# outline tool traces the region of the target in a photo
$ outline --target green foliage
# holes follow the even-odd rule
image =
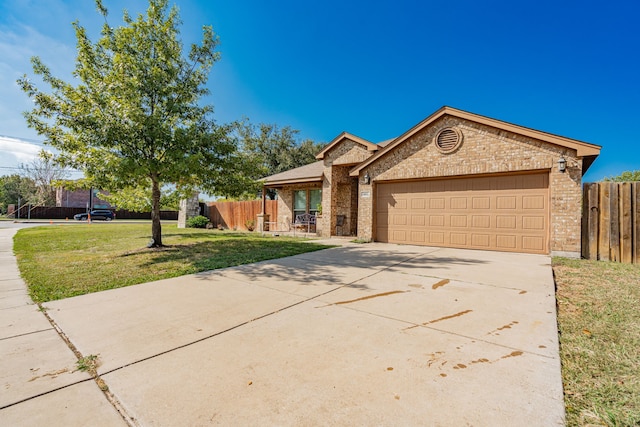
[[[274,124],[265,124],[253,125],[247,119],[237,124],[237,134],[242,148],[245,154],[255,165],[250,177],[256,181],[267,176],[282,172],[301,166],[315,162],[315,156],[323,146],[310,140],[298,141],[297,136],[299,131],[287,126],[281,128]],[[255,183],[249,190],[255,199],[255,195],[261,188],[261,183]]]
[[[617,176],[610,177],[604,178],[604,181],[623,182],[625,182],[640,181],[640,170],[637,170],[633,171],[626,171]]]
[[[117,206],[118,208],[135,212],[151,212],[153,207],[149,192],[143,188],[139,187],[134,188],[130,187],[121,190],[113,194],[109,194],[100,192],[98,197],[108,202],[113,206]],[[160,210],[179,210],[180,195],[177,191],[165,190],[161,193],[160,204]]]
[[[243,174],[247,167],[243,156],[237,151],[237,140],[230,136],[231,126],[218,126],[213,119],[213,106],[199,106],[200,99],[209,93],[205,86],[210,70],[220,56],[216,50],[218,39],[211,27],[204,27],[201,45],[192,45],[185,59],[179,31],[180,21],[176,7],[168,9],[168,0],[150,0],[146,15],[140,15],[135,19],[125,11],[123,17],[124,25],[112,26],[107,22],[108,14],[101,2],[97,0],[98,9],[105,19],[99,40],[92,43],[85,30],[77,21],[74,25],[77,41],[77,55],[73,85],[55,77],[37,57],[32,58],[33,71],[52,89],[49,93],[40,90],[26,75],[18,81],[23,91],[34,100],[35,108],[25,114],[28,125],[46,137],[48,143],[59,150],[56,162],[84,171],[87,185],[115,194],[145,192],[145,197],[139,198],[141,205],[150,203],[152,208],[152,237],[156,246],[163,246],[159,214],[162,191],[169,183],[181,197],[188,195],[196,188],[215,194],[241,194],[250,180]]]
[[[17,205],[20,198],[20,205],[28,204],[37,192],[37,188],[35,182],[30,178],[24,177],[17,174],[11,174],[13,175],[0,176],[0,212],[5,215],[7,212],[8,205],[12,204]]]
[[[84,372],[88,372],[92,374],[95,374],[98,364],[98,356],[92,354],[87,356],[79,358],[76,362],[77,369]]]
[[[204,216],[200,215],[187,219],[186,224],[187,228],[206,228],[206,225],[210,222],[208,218]]]

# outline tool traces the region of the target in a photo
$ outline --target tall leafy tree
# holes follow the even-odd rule
[[[49,93],[41,91],[26,75],[18,81],[21,87],[35,102],[35,109],[24,114],[28,124],[47,138],[47,142],[60,151],[56,159],[60,164],[83,170],[88,184],[116,195],[120,189],[128,196],[133,191],[141,191],[150,196],[153,246],[162,246],[160,203],[162,191],[168,184],[183,196],[197,188],[213,193],[241,193],[245,188],[248,178],[243,173],[246,166],[238,152],[236,140],[229,136],[230,126],[219,126],[212,119],[212,106],[199,104],[200,99],[209,92],[205,86],[210,70],[220,56],[216,49],[218,40],[211,27],[204,26],[201,44],[193,44],[185,58],[179,32],[180,22],[177,9],[168,7],[168,0],[150,0],[146,15],[140,14],[134,19],[125,11],[123,17],[124,24],[114,28],[108,23],[108,12],[100,0],[96,0],[97,8],[105,20],[99,40],[92,42],[79,22],[74,23],[78,51],[74,73],[74,84],[59,79],[36,57],[32,58],[33,72],[52,88]]]
[[[237,124],[237,132],[240,142],[245,154],[250,157],[256,166],[253,170],[252,177],[256,180],[271,175],[316,162],[315,156],[321,149],[323,145],[308,139],[300,142],[297,138],[299,131],[288,126],[280,127],[275,124],[267,124],[263,123],[258,125],[251,124],[247,118],[245,120]],[[261,184],[257,183],[252,190],[257,192]]]
[[[637,170],[633,171],[627,171],[623,172],[619,175],[606,178],[603,180],[606,181],[623,182],[640,181],[640,170]]]
[[[16,174],[4,176],[0,176],[0,211],[4,214],[6,214],[8,205],[12,204],[17,205],[20,201],[20,206],[31,202],[30,201],[31,197],[37,193],[37,188],[34,181],[32,179]]]

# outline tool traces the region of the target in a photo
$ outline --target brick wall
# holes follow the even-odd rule
[[[277,189],[278,198],[277,211],[277,230],[288,230],[294,219],[293,216],[293,203],[294,191],[298,190],[323,188],[321,182],[315,183],[297,184],[284,186],[281,188]],[[324,192],[323,194],[323,213],[324,211]],[[273,218],[271,221],[275,221]]]
[[[70,207],[85,208],[88,206],[90,198],[90,190],[78,190],[72,191],[60,188],[56,190],[56,206],[61,207]],[[99,197],[100,191],[94,189],[93,204],[93,209],[109,209],[114,207],[107,202],[103,200]]]
[[[580,216],[582,164],[575,151],[480,124],[446,115],[361,171],[360,178],[368,171],[373,185],[360,184],[358,206],[358,237],[362,239],[373,239],[374,222],[375,188],[376,182],[395,180],[423,178],[540,170],[550,171],[550,191],[551,229],[550,244],[552,252],[580,253]],[[437,132],[446,127],[455,127],[463,133],[463,143],[454,153],[443,154],[434,146],[433,139]],[[558,171],[558,159],[563,155],[567,161],[567,170],[564,174]],[[362,197],[368,193],[370,197]]]
[[[357,200],[354,196],[357,192],[357,179],[349,177],[349,170],[356,165],[370,157],[373,153],[362,145],[349,139],[345,139],[344,141],[325,153],[324,160],[323,201],[322,236],[328,237],[336,232],[336,225],[337,215],[345,215],[345,223],[340,233],[347,235],[356,233]]]

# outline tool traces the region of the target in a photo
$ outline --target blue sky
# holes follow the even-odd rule
[[[640,45],[640,2],[613,0],[606,3],[591,1],[417,1],[341,1],[176,0],[183,21],[182,36],[184,43],[199,41],[202,25],[212,25],[220,38],[221,61],[214,67],[208,84],[212,95],[203,101],[213,104],[220,124],[247,116],[253,123],[266,122],[299,129],[301,137],[327,142],[345,130],[376,143],[399,135],[444,105],[603,146],[602,153],[584,178],[590,181],[640,168],[640,142],[636,130],[640,120]],[[0,138],[0,174],[10,173],[36,151],[41,138],[26,126],[21,114],[31,103],[14,83],[23,73],[32,74],[28,58],[37,54],[60,77],[69,80],[75,57],[75,39],[70,22],[78,19],[97,40],[101,20],[91,0],[0,0],[0,135],[11,138]],[[133,15],[146,9],[146,0],[102,0],[110,12],[110,25],[119,24],[125,6]]]

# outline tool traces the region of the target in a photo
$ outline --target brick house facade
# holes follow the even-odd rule
[[[308,173],[296,169],[266,178],[264,185],[278,190],[278,223],[285,223],[292,218],[293,192],[303,186],[322,186],[322,214],[318,219],[318,233],[326,237],[339,234],[356,236],[360,239],[411,244],[552,254],[580,255],[581,178],[600,152],[599,146],[515,125],[448,107],[443,107],[397,138],[377,145],[347,133],[341,134],[319,152],[317,163],[303,167]]]
[[[70,190],[62,188],[58,188],[56,191],[56,207],[66,207],[100,209],[110,209],[114,207],[108,202],[99,198],[100,190],[95,189],[89,190],[90,189]]]

